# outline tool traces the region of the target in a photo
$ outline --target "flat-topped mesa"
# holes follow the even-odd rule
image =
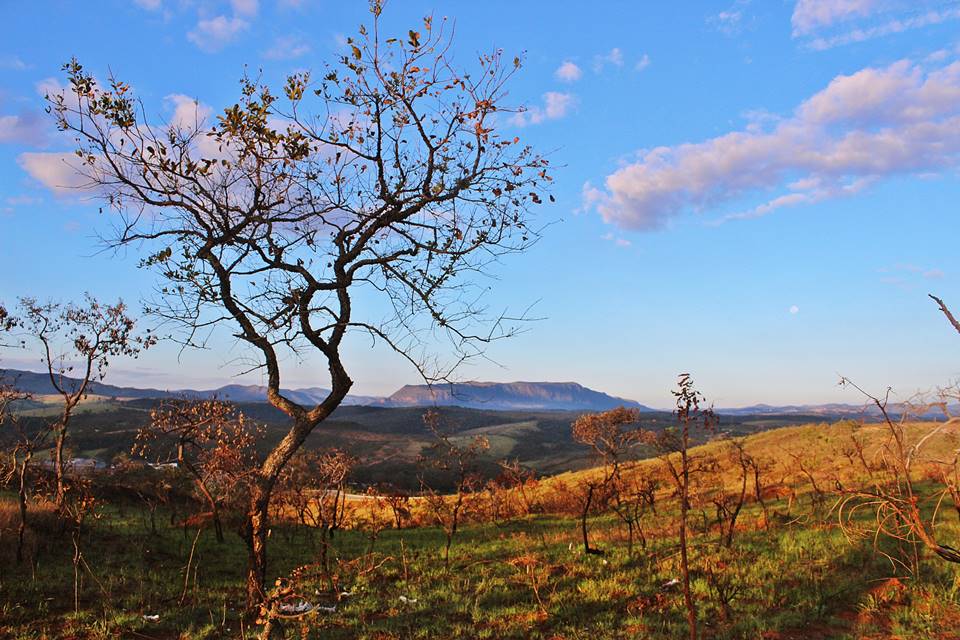
[[[600,411],[622,406],[647,409],[637,402],[613,396],[587,388],[575,382],[470,382],[432,385],[406,385],[386,399],[384,404],[388,406],[458,406],[472,408],[503,410],[571,410]]]

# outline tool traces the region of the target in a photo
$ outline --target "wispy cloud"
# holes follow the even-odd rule
[[[891,267],[884,267],[877,270],[881,275],[880,282],[910,292],[920,289],[924,281],[939,280],[946,276],[941,268],[920,266],[913,263],[898,263]]]
[[[707,16],[707,24],[717,31],[727,36],[735,36],[739,34],[744,30],[746,23],[744,9],[749,5],[751,0],[735,0],[733,4],[726,9],[718,13]]]
[[[214,11],[207,5],[200,5],[200,18],[194,28],[187,34],[187,38],[203,51],[210,53],[217,52],[238,39],[242,34],[250,29],[252,20],[256,17],[259,11],[259,0],[229,0],[228,7],[229,11],[225,11],[222,2],[216,15],[211,15]]]
[[[41,97],[54,96],[62,94],[66,91],[66,86],[61,83],[59,79],[52,77],[48,77],[35,83],[35,87],[37,94]]]
[[[617,247],[626,248],[632,246],[632,242],[629,240],[611,233],[607,233],[601,236],[602,240],[614,243]]]
[[[876,0],[797,0],[791,20],[794,38],[805,39],[805,46],[814,50],[822,50],[865,41],[960,19],[960,5],[956,2],[943,2],[931,0],[920,0],[907,4]]]
[[[648,54],[644,54],[637,62],[634,67],[635,71],[642,71],[651,65],[651,60]]]
[[[219,51],[232,42],[243,32],[247,30],[250,26],[247,21],[235,16],[230,18],[224,15],[219,15],[212,18],[199,20],[195,28],[187,34],[187,38],[202,50],[211,53]]]
[[[659,147],[638,152],[638,159],[607,175],[603,189],[586,183],[583,194],[585,207],[593,207],[609,222],[629,229],[648,230],[663,227],[668,220],[682,213],[726,206],[742,197],[776,192],[761,204],[726,218],[760,217],[785,206],[795,206],[858,193],[880,179],[901,174],[933,173],[960,165],[960,62],[933,68],[903,59],[884,68],[867,68],[850,75],[837,76],[827,87],[799,105],[790,117],[774,118],[701,142]]]
[[[75,164],[78,158],[74,153],[68,152],[40,153],[36,152],[27,152],[19,155],[17,159],[19,165],[34,179],[48,188],[58,196],[74,195],[88,184],[88,180],[79,173]]]
[[[18,56],[0,56],[0,68],[19,71],[30,69],[33,66],[26,63]]]
[[[794,36],[802,36],[823,28],[848,21],[855,18],[868,16],[878,11],[881,6],[880,0],[797,0],[791,19]]]
[[[259,0],[231,0],[231,5],[235,15],[239,16],[252,17],[258,13],[259,7]]]
[[[151,11],[157,11],[162,8],[163,4],[163,0],[134,0],[134,4],[146,10]]]
[[[37,197],[24,194],[21,195],[6,197],[3,201],[4,206],[0,207],[0,212],[7,214],[13,214],[16,208],[26,207],[40,204],[43,200]]]
[[[24,111],[17,115],[0,115],[0,144],[19,144],[34,147],[44,146],[47,141],[47,130],[48,120],[41,113],[33,111]]]
[[[514,114],[510,119],[511,124],[519,127],[540,124],[548,120],[556,120],[565,117],[576,104],[576,98],[572,93],[548,92],[543,95],[543,106],[535,105]]]
[[[594,71],[598,73],[602,72],[605,67],[609,66],[622,67],[624,64],[624,55],[620,48],[615,47],[605,54],[599,54],[594,57],[593,67]]]
[[[264,58],[271,60],[289,60],[296,59],[310,52],[310,46],[299,37],[294,35],[279,36],[273,43],[270,48],[263,52]]]
[[[212,108],[207,105],[200,103],[195,99],[182,94],[171,94],[164,97],[165,104],[172,111],[167,124],[173,127],[189,130],[202,127],[203,123],[212,115]]]
[[[568,60],[563,62],[554,72],[554,76],[561,81],[571,83],[579,80],[582,76],[582,71],[579,66],[573,62]]]

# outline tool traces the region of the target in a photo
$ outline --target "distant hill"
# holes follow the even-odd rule
[[[47,395],[57,393],[47,374],[13,369],[0,369],[0,380],[14,384],[20,390],[36,395]],[[88,394],[129,399],[159,398],[170,396],[169,392],[153,389],[144,389],[129,387],[121,387],[93,381],[88,385]],[[79,380],[65,375],[62,384],[67,390],[74,390],[78,388]]]
[[[209,390],[182,389],[178,390],[161,390],[150,388],[124,387],[92,381],[88,387],[88,394],[126,400],[171,398],[180,397],[203,399],[216,397],[242,403],[267,402],[266,386],[232,384]],[[0,369],[0,379],[12,382],[19,389],[37,395],[48,395],[57,393],[47,374],[11,369]],[[325,389],[312,387],[283,391],[289,398],[301,404],[317,404],[330,392]],[[383,398],[368,396],[348,396],[344,405],[362,405],[382,403]],[[69,390],[78,388],[79,380],[65,375],[63,385]]]
[[[467,382],[432,386],[422,385],[406,385],[385,400],[384,405],[393,407],[416,406],[458,406],[468,408],[495,410],[547,410],[570,411],[601,411],[623,406],[646,410],[650,409],[634,401],[608,395],[573,382],[515,382],[509,383]]]
[[[859,404],[827,403],[816,405],[787,405],[775,406],[764,404],[758,404],[744,407],[715,409],[718,414],[732,416],[798,416],[821,417],[827,420],[832,420],[848,418],[853,419],[877,419],[881,417],[882,413],[878,407],[871,403]],[[905,412],[915,418],[933,419],[944,417],[940,409],[932,408],[917,414],[916,409],[902,403],[891,403],[886,407],[890,417],[898,417]],[[958,409],[957,405],[952,405],[948,408],[952,414],[956,414]]]
[[[207,398],[216,397],[242,403],[256,403],[267,402],[267,386],[231,384],[212,390],[199,391],[191,390],[183,390],[174,392],[175,395],[196,398]],[[298,389],[284,389],[283,393],[290,399],[298,404],[307,405],[317,404],[323,401],[330,391],[319,387],[311,387]],[[368,405],[381,403],[382,398],[371,396],[348,395],[342,404],[347,405]]]
[[[621,406],[632,407],[648,413],[656,410],[636,402],[591,389],[574,382],[464,382],[451,384],[423,385],[406,385],[387,397],[348,395],[342,406],[355,406],[389,408],[405,408],[439,406],[499,411],[602,411]],[[203,399],[217,397],[244,404],[267,403],[266,386],[231,384],[209,390],[180,389],[170,390],[119,386],[91,381],[89,394],[122,400],[143,400],[182,397]],[[821,419],[827,421],[847,418],[877,420],[880,411],[873,405],[829,403],[816,405],[772,405],[762,404],[714,409],[718,414],[735,417],[772,417]],[[46,374],[14,369],[0,369],[0,380],[15,381],[18,388],[36,395],[48,395],[56,393]],[[321,402],[330,391],[319,387],[284,389],[284,394],[297,403],[309,405]],[[903,405],[890,403],[889,413],[897,417],[905,409]],[[64,377],[69,388],[78,383],[75,378]],[[935,410],[919,417],[941,417]],[[960,406],[950,406],[954,413],[960,413]]]
[[[392,407],[456,406],[497,411],[523,410],[560,411],[599,411],[621,406],[651,410],[636,402],[593,390],[572,382],[517,382],[509,383],[467,382],[441,385],[406,385],[387,398],[355,395],[348,395],[343,405]],[[218,397],[241,403],[261,403],[267,401],[266,386],[232,384],[209,390],[164,390],[117,386],[98,382],[90,382],[89,394],[129,400],[166,398],[175,397],[202,398]],[[56,394],[47,374],[12,369],[0,371],[0,377],[16,382],[18,388],[36,395]],[[313,387],[284,390],[284,394],[295,402],[308,405],[321,402],[330,391],[324,388]],[[75,388],[79,381],[65,376],[65,385]]]

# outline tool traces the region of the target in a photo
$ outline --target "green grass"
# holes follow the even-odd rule
[[[680,637],[686,628],[681,593],[660,586],[679,574],[674,538],[658,534],[656,542],[628,559],[620,530],[605,516],[592,523],[595,543],[608,552],[602,557],[581,555],[574,519],[540,516],[515,520],[499,527],[491,524],[466,527],[455,540],[449,571],[439,559],[444,535],[437,529],[386,530],[373,543],[363,531],[340,531],[334,541],[333,579],[337,590],[351,592],[332,613],[315,613],[286,627],[297,638],[563,638]],[[229,532],[226,544],[217,544],[209,531],[201,535],[183,602],[184,570],[195,532],[171,528],[164,513],[157,535],[149,532],[145,514],[134,508],[108,508],[92,523],[84,539],[84,556],[92,571],[83,573],[80,615],[74,615],[69,536],[52,532],[36,545],[36,567],[15,567],[5,544],[0,609],[0,638],[235,637],[240,633],[246,551],[238,535]],[[932,558],[923,562],[920,582],[906,584],[893,602],[875,591],[893,574],[891,566],[862,541],[852,545],[835,526],[811,520],[773,529],[741,531],[732,549],[718,548],[713,531],[695,537],[693,586],[705,635],[713,638],[792,637],[804,630],[819,630],[820,637],[941,637],[944,620],[960,620],[956,569]],[[277,527],[269,540],[271,573],[279,576],[317,559],[319,548],[304,529]],[[307,599],[329,606],[328,581],[315,571],[299,586]],[[736,592],[726,619],[717,594],[717,582]],[[744,524],[756,519],[753,509],[742,516]],[[159,622],[147,622],[142,616],[159,614]],[[538,585],[542,608],[531,585]],[[707,568],[720,578],[710,581]]]
[[[355,528],[336,533],[329,577],[317,569],[320,536],[286,523],[274,527],[269,542],[270,577],[287,576],[297,567],[311,565],[296,588],[312,603],[338,608],[285,623],[288,637],[381,640],[391,639],[504,638],[552,640],[685,637],[686,622],[681,591],[661,586],[680,575],[676,532],[676,500],[663,488],[656,515],[648,514],[642,524],[649,544],[629,558],[623,529],[611,514],[591,519],[591,543],[607,552],[601,557],[581,554],[577,519],[556,515],[535,515],[500,523],[470,523],[454,539],[449,569],[441,562],[444,533],[436,527],[383,531],[374,540],[357,519]],[[719,547],[717,529],[709,525],[713,508],[691,512],[693,582],[703,637],[734,640],[740,638],[958,638],[960,626],[960,567],[923,554],[918,576],[910,576],[876,551],[872,537],[846,537],[827,506],[813,510],[807,480],[795,474],[787,479],[798,491],[788,511],[786,499],[767,501],[768,510],[781,513],[765,529],[759,504],[747,504],[740,517],[732,549]],[[151,533],[147,513],[136,504],[105,504],[85,528],[80,612],[74,613],[72,549],[69,536],[48,520],[39,520],[28,541],[29,562],[17,566],[13,560],[10,496],[0,496],[0,515],[7,514],[0,535],[0,638],[212,638],[250,636],[251,619],[242,617],[246,552],[243,542],[229,526],[225,544],[218,544],[209,530],[201,534],[188,577],[184,574],[195,532],[171,526],[170,511],[157,513],[158,533]],[[750,437],[750,452],[772,462],[788,460],[790,452],[801,452],[825,482],[844,460],[838,449],[850,436],[850,424],[781,429]],[[940,541],[958,546],[960,522],[952,510],[943,508],[935,531]],[[541,483],[541,492],[560,482],[576,482],[577,472]],[[787,468],[779,463],[768,471],[767,482],[780,481]],[[631,467],[631,472],[652,473],[659,461],[646,461]],[[697,452],[722,454],[723,443],[710,443]],[[935,446],[937,451],[952,450],[954,433]],[[881,431],[870,425],[857,432],[873,440]],[[863,511],[854,523],[869,528],[871,515]],[[895,555],[895,546],[881,539],[880,548]],[[330,593],[335,591],[352,593],[338,602]],[[730,467],[716,472],[732,483]],[[143,615],[160,615],[158,623],[145,620]]]

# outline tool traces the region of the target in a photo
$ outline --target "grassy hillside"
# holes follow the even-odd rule
[[[628,556],[624,528],[609,511],[590,518],[591,536],[604,556],[582,554],[578,521],[562,506],[579,482],[599,473],[596,469],[560,474],[528,487],[543,506],[536,514],[490,520],[490,497],[480,493],[470,498],[470,522],[454,538],[449,568],[442,562],[443,531],[433,526],[424,502],[413,502],[412,528],[388,529],[389,513],[370,502],[356,502],[346,530],[336,534],[330,546],[328,572],[320,564],[321,538],[317,532],[289,523],[275,525],[271,538],[270,573],[280,576],[307,565],[296,585],[298,596],[323,608],[285,624],[290,636],[316,638],[541,638],[545,639],[676,638],[686,634],[681,594],[672,583],[679,576],[675,501],[664,484],[658,493],[657,510],[642,521],[646,546]],[[887,436],[879,426],[843,423],[784,428],[753,435],[745,439],[745,450],[764,462],[764,505],[749,499],[740,515],[731,547],[720,546],[710,504],[694,497],[691,514],[693,583],[702,634],[710,638],[960,638],[960,576],[956,567],[921,551],[918,574],[912,575],[877,551],[898,554],[895,542],[868,537],[873,517],[867,509],[855,514],[845,529],[838,526],[834,492],[823,501],[811,484],[838,481],[850,485],[870,472],[852,463],[849,443],[856,437],[868,462],[880,452]],[[186,514],[161,510],[153,534],[144,508],[122,501],[104,506],[84,534],[79,613],[73,613],[72,545],[48,517],[39,517],[29,539],[33,562],[16,567],[8,544],[0,550],[0,638],[171,638],[236,637],[250,633],[251,619],[241,619],[244,546],[232,530],[224,544],[216,544],[211,533],[172,525]],[[719,463],[697,480],[703,497],[719,485],[736,486],[740,472],[727,455],[730,443],[717,441],[694,450],[694,456]],[[924,445],[933,459],[957,450],[958,425],[950,424]],[[960,540],[958,514],[944,511],[935,530],[942,541]],[[648,460],[630,465],[629,474],[657,477],[663,473],[662,461]],[[511,437],[532,427],[527,421],[497,426],[492,436]],[[906,432],[911,439],[929,429],[929,425],[911,425]],[[2,511],[5,537],[12,517],[9,500]],[[798,470],[795,456],[802,456],[805,471]],[[515,492],[499,499],[518,500]],[[936,505],[924,502],[926,514]]]
[[[353,477],[354,484],[364,486],[387,482],[409,490],[418,490],[416,463],[421,453],[436,440],[424,424],[422,407],[397,408],[345,406],[340,408],[307,439],[306,447],[316,449],[339,447],[357,457],[359,465]],[[541,476],[589,467],[591,463],[586,448],[572,440],[570,426],[580,413],[561,411],[498,411],[441,406],[438,410],[444,430],[454,434],[456,443],[478,435],[488,436],[492,447],[482,456],[480,470],[485,477],[495,477],[499,472],[497,462],[506,458],[515,459]],[[70,446],[75,457],[96,457],[106,463],[129,454],[138,430],[149,424],[149,413],[158,400],[144,399],[121,402],[104,397],[91,396],[81,404],[71,423]],[[287,432],[287,417],[271,406],[263,403],[244,403],[237,405],[250,419],[265,426],[265,434],[258,446],[265,452]],[[761,416],[722,416],[720,428],[725,435],[743,435],[788,424],[810,421],[808,416]],[[39,397],[39,402],[21,410],[28,429],[39,429],[58,413],[56,399]],[[643,413],[644,427],[656,430],[670,424],[672,419],[668,412]],[[450,481],[440,478],[442,488],[450,488]]]

